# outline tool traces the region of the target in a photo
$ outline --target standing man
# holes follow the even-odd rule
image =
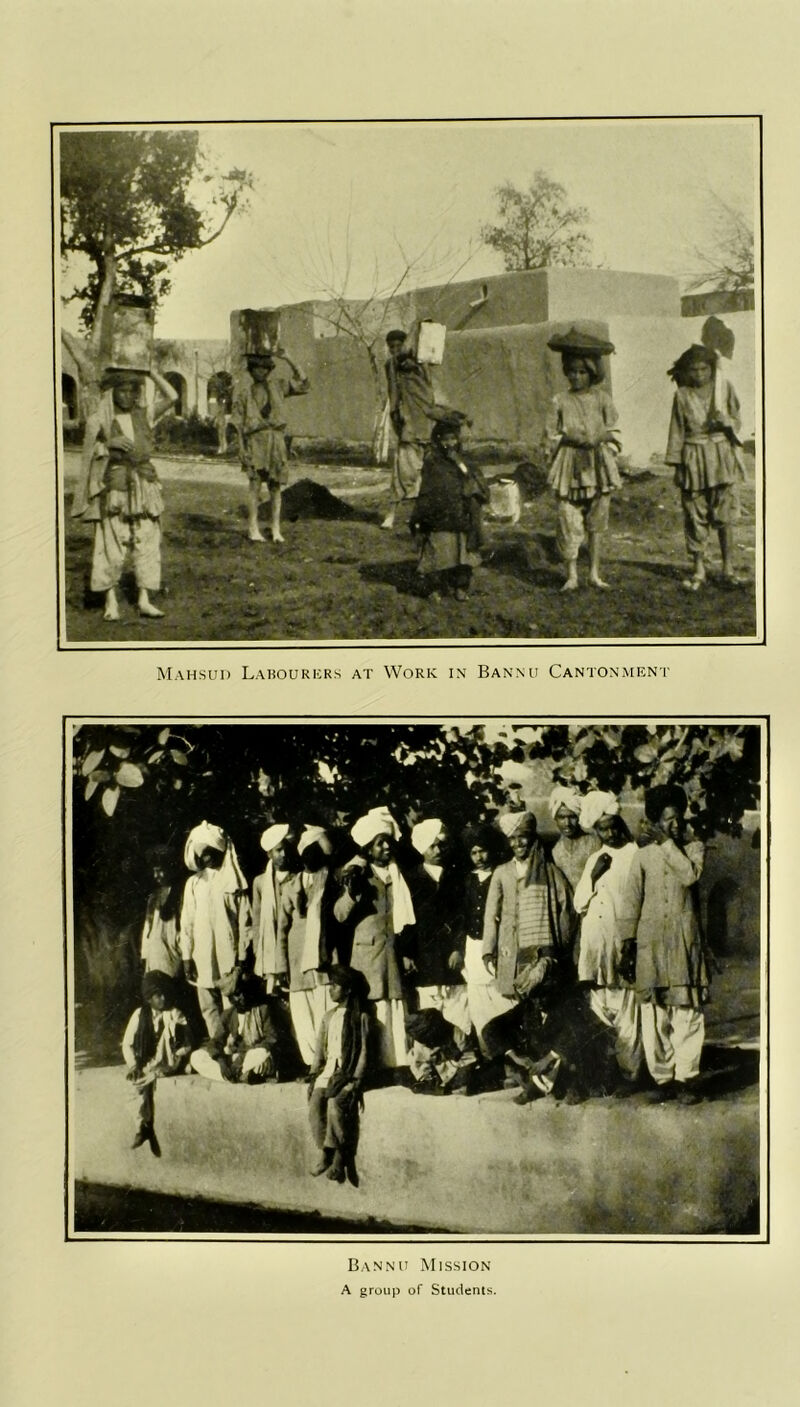
[[[385,365],[389,400],[389,415],[397,440],[392,472],[392,503],[381,527],[388,531],[394,527],[398,505],[404,501],[416,499],[419,491],[424,453],[429,441],[434,415],[434,392],[429,369],[420,363],[406,346],[406,334],[400,329],[389,331],[386,339],[389,355]]]
[[[220,827],[204,821],[190,831],[184,850],[185,865],[191,873],[185,885],[180,924],[181,951],[186,979],[197,987],[199,1006],[210,1040],[222,1047],[226,1037],[223,1009],[229,1012],[251,937],[251,910],[247,895],[247,885],[232,842]]]
[[[247,357],[249,382],[237,397],[233,409],[233,420],[238,432],[242,470],[247,474],[249,483],[248,522],[248,538],[252,543],[265,541],[259,527],[258,512],[263,486],[267,485],[270,501],[272,542],[284,543],[281,531],[282,488],[288,481],[288,457],[285,435],[287,425],[285,399],[291,396],[305,394],[311,389],[308,379],[297,365],[290,360],[284,350],[278,346],[277,351],[252,354]],[[292,374],[288,379],[277,374],[277,362],[279,358],[286,362]]]
[[[489,886],[484,919],[482,958],[501,995],[512,1003],[511,1008],[487,1023],[482,1036],[490,1059],[500,1055],[536,1080],[537,1093],[552,1093],[561,1061],[557,1053],[550,1049],[548,1016],[568,977],[573,925],[573,915],[569,885],[538,839],[536,817],[528,811],[502,814],[497,821],[510,846],[512,858],[494,870]]]
[[[619,924],[621,942],[635,944],[635,988],[641,1011],[641,1033],[648,1070],[655,1084],[650,1097],[654,1103],[675,1097],[680,1103],[693,1104],[699,1100],[696,1087],[704,1038],[703,1007],[708,997],[709,982],[697,909],[696,887],[704,866],[704,847],[700,840],[687,840],[685,828],[686,796],[681,786],[652,786],[645,796],[645,820],[628,876]]]

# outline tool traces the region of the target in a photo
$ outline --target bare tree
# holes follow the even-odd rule
[[[391,256],[374,256],[368,292],[353,297],[356,233],[353,228],[352,193],[342,230],[335,233],[329,221],[325,228],[317,227],[299,239],[291,282],[307,291],[310,287],[324,295],[325,302],[315,310],[318,318],[335,336],[346,337],[363,354],[371,373],[375,403],[372,443],[373,456],[377,459],[386,398],[386,386],[384,374],[385,334],[394,323],[402,322],[406,312],[402,298],[423,280],[447,274],[442,288],[448,287],[471,259],[476,248],[472,241],[460,250],[440,247],[443,216],[438,220],[428,241],[413,250],[393,231]],[[280,271],[286,283],[290,281],[284,271]]]
[[[702,288],[711,291],[736,291],[753,288],[755,277],[755,259],[754,228],[752,219],[719,196],[716,192],[710,190],[708,198],[708,221],[711,232],[708,242],[702,247],[694,247],[694,256],[697,261],[697,271],[688,287],[690,291]]]

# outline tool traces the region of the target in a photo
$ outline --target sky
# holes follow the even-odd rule
[[[416,261],[408,287],[503,272],[500,256],[479,242],[479,227],[493,217],[493,188],[507,179],[523,187],[539,167],[565,186],[570,203],[588,206],[594,263],[618,270],[671,274],[687,281],[700,270],[696,250],[714,246],[716,198],[752,218],[757,196],[757,132],[751,119],[581,120],[570,122],[231,123],[200,126],[203,145],[223,169],[246,166],[256,178],[249,212],[233,220],[217,242],[185,256],[174,268],[172,292],[159,308],[156,332],[162,338],[227,338],[232,308],[278,306],[324,295],[329,277],[340,284],[349,259],[348,294],[356,299],[393,283],[406,260]],[[77,309],[73,303],[63,312],[64,327],[77,331]]]

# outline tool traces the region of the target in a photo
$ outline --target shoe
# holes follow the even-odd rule
[[[330,1166],[327,1171],[327,1179],[333,1181],[343,1183],[345,1180],[345,1169],[343,1161],[340,1154],[336,1153]]]
[[[675,1098],[675,1091],[674,1084],[672,1082],[657,1085],[653,1088],[648,1090],[645,1096],[647,1103],[657,1104],[670,1101]]]
[[[677,1103],[686,1106],[698,1104],[702,1099],[702,1095],[699,1093],[687,1083],[678,1082],[677,1088],[675,1094],[675,1099]]]
[[[146,1125],[140,1125],[130,1148],[135,1149],[141,1147],[145,1142],[149,1142],[150,1134],[150,1128]]]
[[[442,1086],[438,1079],[432,1078],[416,1081],[411,1087],[412,1093],[419,1095],[430,1095],[439,1096],[449,1094],[449,1090]]]
[[[563,1096],[562,1102],[571,1106],[580,1104],[585,1102],[586,1097],[578,1088],[572,1087],[567,1089]]]
[[[310,1169],[311,1175],[315,1177],[320,1176],[328,1170],[331,1160],[331,1154],[328,1152],[323,1152],[317,1163]]]
[[[537,1099],[545,1097],[545,1092],[541,1089],[532,1081],[525,1084],[521,1092],[515,1097],[513,1102],[517,1105],[523,1106]]]

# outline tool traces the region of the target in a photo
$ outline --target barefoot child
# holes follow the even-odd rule
[[[287,397],[308,393],[309,381],[280,348],[275,353],[258,353],[247,357],[249,381],[234,403],[233,420],[238,432],[242,470],[247,474],[249,483],[248,537],[251,542],[265,541],[258,524],[258,508],[264,484],[268,487],[271,509],[271,535],[273,543],[282,543],[281,520],[282,488],[288,481],[288,458],[285,437],[287,423],[284,402]],[[276,357],[283,357],[293,374],[287,380],[276,373]]]
[[[686,547],[692,566],[692,574],[681,582],[685,590],[697,592],[706,582],[706,557],[710,528],[717,531],[722,560],[722,585],[735,588],[741,584],[734,569],[734,525],[740,514],[738,487],[744,476],[744,464],[738,434],[740,427],[739,403],[732,385],[720,374],[716,354],[698,343],[687,349],[668,371],[676,386],[665,462],[675,467],[675,482],[681,493]]]
[[[368,1017],[365,1010],[366,981],[361,973],[340,965],[330,967],[330,994],[333,1005],[323,1018],[309,1079],[309,1113],[312,1135],[320,1153],[319,1159],[311,1171],[315,1177],[325,1173],[330,1180],[344,1183],[345,1177],[356,1187],[359,1181],[355,1163],[360,1124],[359,1112],[368,1060]]]
[[[604,376],[601,358],[615,351],[612,344],[574,331],[564,336],[554,337],[547,345],[562,354],[562,367],[571,390],[555,395],[549,433],[554,451],[547,480],[558,500],[557,546],[568,573],[562,591],[570,592],[578,589],[577,558],[585,536],[589,537],[590,583],[596,588],[609,589],[600,575],[602,538],[608,527],[611,492],[622,485],[616,461],[622,445],[617,427],[618,416],[610,395],[600,386]]]
[[[153,426],[172,406],[178,396],[168,382],[155,371],[149,373],[158,393],[149,412],[142,398],[145,373],[109,367],[101,384],[102,396],[97,413],[88,418],[84,439],[82,476],[73,501],[72,515],[95,523],[90,589],[105,594],[104,620],[120,620],[117,591],[127,556],[130,552],[138,593],[138,611],[143,618],[161,618],[164,613],[151,602],[150,593],[161,588],[161,516],[164,508],[160,481],[150,457],[154,449]]]
[[[474,566],[481,565],[480,549],[482,541],[482,507],[488,500],[488,489],[480,471],[466,463],[462,455],[460,433],[464,418],[460,413],[436,421],[431,434],[431,445],[423,463],[421,485],[410,522],[411,532],[420,532],[421,542],[418,572],[429,581],[429,596],[437,598],[437,587],[444,593],[452,587],[457,601],[467,600]]]
[[[159,1076],[180,1074],[189,1058],[191,1048],[187,1024],[182,1012],[174,1005],[174,983],[164,974],[155,970],[145,973],[142,982],[143,1003],[133,1013],[126,1028],[122,1043],[123,1058],[127,1067],[127,1078],[134,1086],[138,1104],[138,1127],[132,1146],[137,1148],[148,1142],[154,1156],[160,1157],[160,1149],[154,1128],[154,1083]]]

